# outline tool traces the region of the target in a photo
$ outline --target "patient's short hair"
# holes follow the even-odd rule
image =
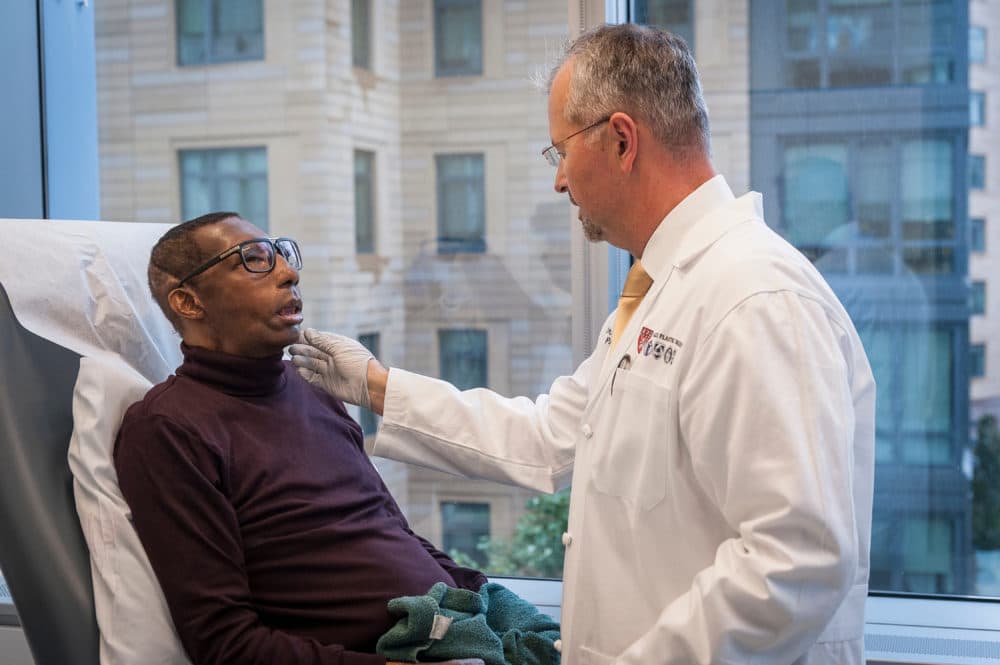
[[[178,284],[181,278],[189,273],[211,257],[194,241],[193,234],[197,229],[224,221],[231,218],[242,218],[240,214],[235,212],[213,212],[181,223],[168,230],[157,242],[152,249],[147,273],[150,290],[157,303],[176,330],[180,333],[180,319],[169,306],[168,295]]]

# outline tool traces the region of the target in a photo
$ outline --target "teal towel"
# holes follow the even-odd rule
[[[423,596],[402,597],[391,600],[388,605],[389,613],[399,618],[396,624],[377,641],[376,652],[390,660],[413,662],[425,662],[464,658],[480,658],[488,665],[559,665],[560,657],[553,644],[559,637],[559,625],[552,618],[538,612],[535,607],[500,584],[486,583],[478,593],[467,590],[450,588],[443,583],[437,583]],[[431,637],[436,615],[452,620],[445,633],[436,640]]]

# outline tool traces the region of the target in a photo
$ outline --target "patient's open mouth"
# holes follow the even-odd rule
[[[294,322],[299,323],[303,320],[302,313],[302,300],[295,299],[287,304],[278,311],[278,315],[283,318]]]

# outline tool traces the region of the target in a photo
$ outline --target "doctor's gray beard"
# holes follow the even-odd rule
[[[603,238],[603,231],[600,226],[585,218],[581,218],[580,221],[583,232],[588,241],[593,242],[600,242]]]

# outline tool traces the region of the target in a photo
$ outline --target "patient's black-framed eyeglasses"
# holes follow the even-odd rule
[[[302,260],[299,248],[295,240],[285,237],[270,238],[262,237],[243,241],[227,249],[205,262],[181,279],[176,287],[179,288],[194,277],[204,272],[234,254],[239,254],[244,269],[251,273],[267,273],[272,271],[276,264],[276,258],[279,253],[291,267],[300,271],[302,267]]]

